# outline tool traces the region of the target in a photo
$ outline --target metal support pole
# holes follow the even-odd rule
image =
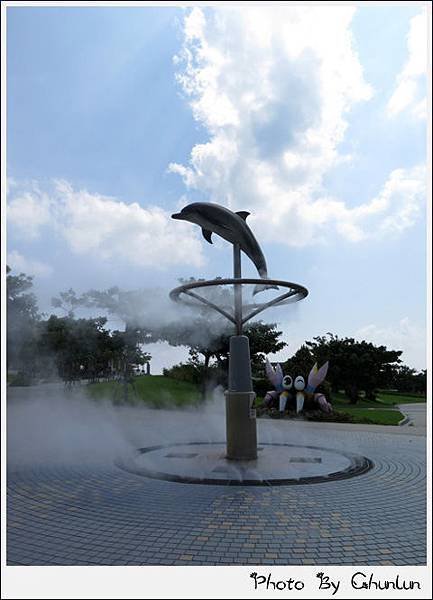
[[[230,337],[229,382],[228,390],[225,394],[226,402],[226,412],[227,458],[233,460],[253,460],[257,458],[257,446],[256,413],[254,406],[255,394],[252,386],[251,365],[248,336],[240,335]]]
[[[241,336],[242,332],[242,284],[234,284],[234,313],[236,325],[236,334]],[[235,243],[233,246],[233,261],[234,279],[241,279],[241,252],[240,245]]]
[[[226,394],[226,406],[227,458],[233,460],[253,460],[257,458],[257,448],[256,415],[253,406],[255,395],[252,385],[250,352],[248,337],[242,335],[242,284],[234,283],[234,312],[236,328],[236,334],[230,338],[229,379],[229,385]],[[239,244],[234,244],[233,253],[234,279],[241,279],[241,252]]]

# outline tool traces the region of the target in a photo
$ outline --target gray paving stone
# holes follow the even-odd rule
[[[10,470],[8,478],[8,564],[106,564],[174,564],[179,565],[218,564],[297,565],[309,561],[315,564],[379,564],[387,561],[397,565],[425,564],[426,541],[425,522],[425,438],[358,431],[332,430],[332,435],[320,434],[320,445],[343,450],[353,446],[376,463],[373,470],[357,478],[313,485],[266,488],[189,485],[147,479],[127,473],[112,465],[89,468],[81,465],[55,466]],[[42,495],[52,503],[43,504],[38,500]]]

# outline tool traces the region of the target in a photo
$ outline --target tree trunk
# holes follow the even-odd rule
[[[346,395],[349,399],[351,404],[355,404],[358,402],[359,398],[359,391],[356,385],[351,385],[346,387],[345,392]]]
[[[202,380],[201,391],[201,395],[203,400],[205,399],[207,390],[208,380],[208,371],[211,354],[206,352],[205,354],[204,352],[204,364]]]

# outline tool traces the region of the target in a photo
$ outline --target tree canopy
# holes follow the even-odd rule
[[[38,311],[36,296],[30,291],[33,285],[33,278],[23,273],[14,276],[7,265],[7,276],[6,280],[7,288],[7,356],[8,368],[13,369],[21,369],[29,358],[29,343],[34,338],[36,326],[41,317]]]
[[[360,391],[364,391],[368,397],[373,399],[378,388],[389,387],[393,380],[402,352],[398,350],[389,350],[384,346],[377,346],[367,341],[357,341],[353,338],[341,338],[329,332],[326,336],[313,337],[313,341],[306,341],[294,356],[285,363],[285,370],[301,370],[301,373],[305,378],[316,360],[320,365],[329,360],[330,364],[327,380],[335,391],[343,389],[348,397],[354,402],[358,400]]]
[[[398,365],[395,370],[392,377],[391,386],[399,391],[418,394],[425,394],[427,385],[427,373],[425,369],[419,372],[405,365]]]
[[[176,346],[187,346],[190,350],[190,366],[198,371],[203,382],[207,381],[208,371],[213,361],[224,378],[227,371],[230,339],[234,326],[204,305],[200,305],[190,313],[174,310],[169,315],[171,305],[165,292],[158,297],[152,290],[125,291],[115,286],[104,291],[90,290],[80,295],[71,289],[61,293],[51,301],[54,307],[63,311],[64,317],[52,315],[46,320],[39,313],[36,298],[32,290],[33,278],[23,273],[14,276],[7,267],[8,368],[25,369],[31,373],[49,371],[53,362],[62,377],[67,381],[82,377],[94,378],[115,372],[122,375],[125,381],[131,376],[133,365],[142,364],[150,360],[150,355],[142,349],[146,343],[164,341]],[[305,342],[284,365],[284,369],[293,376],[302,375],[306,378],[314,363],[330,362],[327,381],[333,390],[343,390],[356,403],[362,390],[372,399],[379,388],[393,388],[409,392],[426,392],[426,371],[420,373],[400,363],[402,352],[349,337],[342,338],[329,333]],[[265,357],[283,349],[287,344],[281,340],[282,333],[275,324],[257,321],[248,324],[244,331],[249,338],[253,375],[261,375]],[[76,318],[76,312],[80,309],[104,312],[109,315],[115,315],[125,323],[125,331],[107,329],[107,317]],[[232,288],[209,287],[206,292],[208,299],[220,305],[229,306],[232,301]],[[160,307],[163,297],[168,303],[166,307]]]

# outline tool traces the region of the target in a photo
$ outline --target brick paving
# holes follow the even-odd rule
[[[123,471],[110,462],[105,465],[45,465],[10,468],[8,474],[8,507],[7,560],[10,565],[374,565],[422,565],[426,563],[426,522],[425,437],[416,435],[383,433],[380,428],[348,428],[340,426],[320,428],[296,424],[298,438],[305,444],[312,440],[323,446],[360,453],[374,461],[374,468],[366,474],[347,480],[308,485],[273,487],[234,487],[186,484],[149,479]]]

